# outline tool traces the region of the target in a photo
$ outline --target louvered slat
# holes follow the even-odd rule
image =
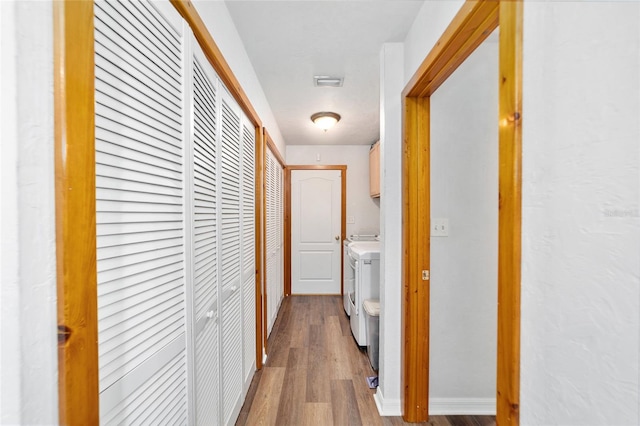
[[[283,274],[282,267],[283,263],[282,236],[283,225],[282,218],[283,213],[282,208],[282,199],[283,195],[282,186],[282,168],[273,153],[268,148],[266,162],[266,199],[267,209],[266,214],[267,218],[266,225],[266,247],[267,251],[266,274],[268,298],[267,315],[267,332],[270,333],[276,318],[278,308],[283,296]]]
[[[218,327],[214,325],[204,328],[202,332],[197,335],[195,342],[195,360],[197,373],[195,378],[196,390],[196,423],[199,425],[214,425],[219,423],[218,416],[219,387],[220,383],[218,379],[219,374],[218,365],[218,342],[219,336]]]
[[[221,169],[221,204],[222,214],[221,221],[222,253],[221,257],[222,287],[223,291],[235,286],[239,286],[240,273],[239,269],[240,253],[240,159],[239,155],[240,137],[240,119],[223,97],[222,104]]]
[[[106,35],[102,33],[101,26],[97,25],[95,31],[96,36],[95,43],[95,63],[96,69],[106,73],[101,82],[104,86],[108,86],[122,93],[128,93],[140,101],[150,106],[157,111],[162,111],[168,116],[175,118],[175,109],[180,108],[181,102],[172,91],[167,89],[161,82],[152,78],[153,74],[147,75],[145,67],[136,56],[125,51]],[[114,78],[120,73],[126,73],[120,78]]]
[[[222,308],[222,379],[223,401],[223,424],[229,424],[242,392],[242,343],[241,338],[242,334],[241,307],[240,291],[235,291],[225,301]]]
[[[221,141],[220,170],[221,226],[221,294],[222,300],[221,329],[222,417],[223,424],[229,423],[242,395],[242,310],[240,282],[241,272],[240,258],[241,236],[241,196],[240,192],[241,178],[241,129],[240,116],[234,101],[230,100],[225,92],[221,99]]]
[[[283,243],[283,219],[284,215],[283,208],[283,173],[282,169],[276,161],[276,206],[276,247],[281,250]]]
[[[184,349],[158,369],[147,381],[133,389],[124,388],[123,391],[129,391],[129,397],[112,403],[101,401],[106,407],[101,407],[101,424],[108,425],[135,424],[186,424],[186,393],[181,390],[186,386],[186,376],[184,371],[185,361],[185,354]],[[173,411],[172,421],[168,422],[166,418],[162,418],[161,421],[152,421],[163,415],[163,411]],[[171,403],[167,403],[172,398]]]
[[[273,157],[271,152],[268,148],[265,162],[266,206],[265,219],[266,217],[266,249],[267,257],[265,266],[266,270],[265,276],[267,291],[267,333],[270,334],[273,324],[272,318],[274,315],[273,306],[274,308],[274,296],[273,266],[272,250],[273,244],[273,226],[274,226],[272,213],[273,207],[273,202],[272,200],[274,192],[273,183],[271,178],[273,170]]]
[[[278,196],[277,194],[278,206],[277,229],[277,290],[278,309],[283,299],[284,293],[284,247],[283,243],[284,235],[284,188],[283,171],[282,167],[277,167]]]
[[[195,121],[201,121],[201,126],[194,126],[194,134],[193,145],[194,157],[200,158],[201,167],[194,167],[193,175],[195,191],[193,204],[194,208],[194,215],[193,222],[194,232],[199,234],[201,240],[205,235],[210,243],[207,245],[195,246],[194,255],[196,265],[195,284],[195,309],[196,319],[204,316],[206,312],[215,302],[217,293],[217,206],[216,177],[217,173],[216,160],[216,123],[215,119],[216,99],[215,88],[208,78],[199,62],[194,59],[193,64],[194,84],[193,88],[194,94],[193,111]]]
[[[242,218],[243,230],[242,243],[243,249],[242,253],[243,259],[243,280],[249,279],[254,276],[255,230],[254,184],[254,150],[255,140],[254,129],[244,124],[242,138],[243,143],[242,156]]]
[[[254,167],[255,145],[255,130],[245,116],[242,128],[242,249],[242,283],[243,345],[243,358],[244,362],[243,373],[243,381],[247,386],[255,369],[255,212],[254,197],[255,171]]]
[[[269,150],[268,153],[266,165],[266,195],[267,199],[266,210],[266,227],[267,239],[266,244],[267,254],[269,257],[273,249],[273,201],[274,187],[272,178],[273,170],[273,158]]]
[[[219,333],[216,319],[218,298],[218,250],[219,238],[217,230],[218,220],[218,171],[217,164],[218,156],[217,123],[216,112],[219,107],[217,89],[211,75],[210,64],[198,60],[205,57],[197,46],[193,61],[193,191],[193,214],[192,225],[194,252],[194,311],[196,327],[195,348],[195,373],[196,424],[219,424],[219,388],[220,384],[218,371]],[[207,317],[207,312],[211,312],[211,318]]]
[[[101,1],[95,3],[96,98],[96,208],[97,230],[99,360],[101,403],[101,424],[155,424],[159,423],[186,424],[187,410],[185,340],[183,157],[182,98],[182,37],[151,4],[145,1],[131,3]]]
[[[101,31],[107,39],[132,56],[138,56],[148,73],[153,73],[154,77],[171,86],[173,90],[180,91],[182,87],[181,64],[179,57],[170,58],[164,51],[169,50],[161,44],[157,36],[153,34],[145,33],[143,26],[133,26],[128,19],[132,19],[130,11],[125,8],[121,2],[107,1],[101,1],[96,4],[96,8],[101,9],[104,13],[96,12],[96,27],[100,27]],[[150,6],[138,9],[138,13],[147,14],[150,10]],[[178,55],[180,51],[179,47],[174,47]]]
[[[271,223],[272,225],[270,230],[271,232],[271,254],[273,255],[276,249],[277,217],[277,184],[276,180],[278,163],[273,155],[271,158],[271,164],[270,177],[273,194],[271,198]]]
[[[266,196],[266,234],[267,238],[266,245],[267,254],[266,269],[267,291],[268,295],[267,318],[268,323],[266,328],[269,334],[273,325],[275,301],[274,292],[276,291],[275,287],[273,266],[274,264],[273,252],[274,246],[274,211],[273,213],[275,191],[273,178],[274,168],[274,159],[270,150],[267,150],[266,173],[266,181],[267,185]]]

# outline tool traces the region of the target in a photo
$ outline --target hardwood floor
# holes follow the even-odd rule
[[[302,426],[307,425],[321,426],[374,425],[386,426],[405,425],[401,417],[380,417],[373,399],[374,389],[369,389],[365,378],[377,375],[371,368],[365,351],[358,348],[351,334],[348,318],[342,308],[342,299],[338,296],[293,296],[284,299],[268,343],[269,355],[266,365],[256,373],[235,426],[252,425]],[[443,426],[486,426],[495,425],[495,416],[432,416],[429,422],[422,425]]]

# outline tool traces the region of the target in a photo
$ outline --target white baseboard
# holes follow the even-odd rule
[[[401,403],[400,399],[393,400],[385,399],[379,386],[374,395],[374,400],[376,404],[380,416],[402,416],[402,410]]]
[[[429,415],[496,415],[496,398],[430,398],[429,403]]]
[[[429,403],[429,415],[496,415],[496,398],[430,398]],[[402,407],[400,399],[393,400],[385,399],[380,388],[377,388],[374,398],[380,416],[402,416]]]

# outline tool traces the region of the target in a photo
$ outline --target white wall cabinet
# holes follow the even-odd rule
[[[234,424],[255,369],[255,160],[255,129],[209,64],[186,24],[168,2],[102,2],[95,3],[96,111],[96,191],[100,402],[100,416],[102,424]]]

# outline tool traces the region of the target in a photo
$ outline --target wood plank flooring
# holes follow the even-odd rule
[[[351,334],[348,318],[342,308],[342,299],[338,296],[293,296],[284,299],[268,343],[270,352],[266,365],[256,373],[235,426],[253,425],[330,426],[370,425],[388,426],[405,425],[401,417],[380,417],[373,399],[374,389],[367,388],[366,377],[377,375],[370,366],[366,352],[358,348]],[[495,426],[495,416],[432,416],[429,422],[422,425],[441,426]]]

